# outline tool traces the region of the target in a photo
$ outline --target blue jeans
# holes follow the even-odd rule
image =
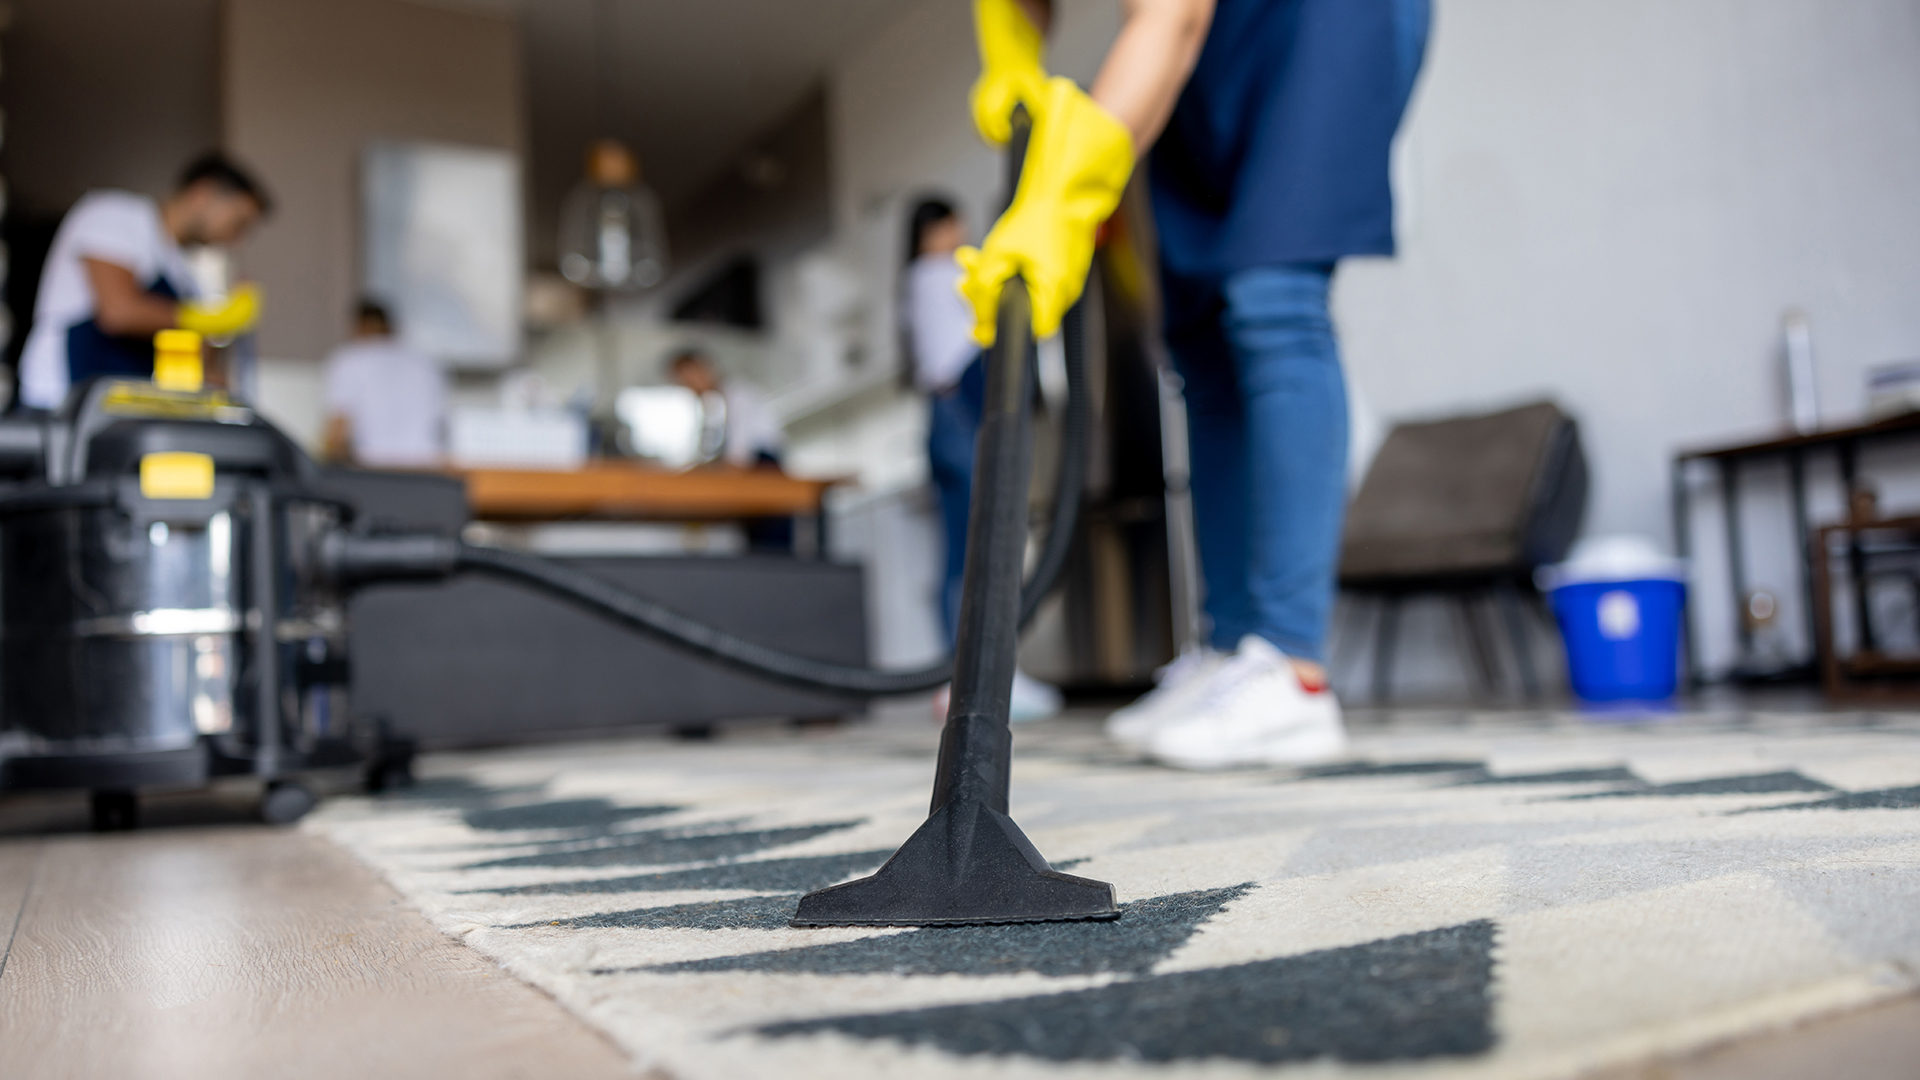
[[[984,414],[985,362],[977,356],[952,389],[931,397],[928,450],[931,473],[937,490],[945,540],[945,567],[940,596],[942,623],[950,649],[957,635],[977,434]]]
[[[1185,388],[1190,434],[1193,502],[1212,644],[1230,650],[1247,634],[1257,634],[1294,658],[1324,662],[1346,494],[1348,420],[1345,381],[1328,309],[1332,265],[1252,267],[1212,281],[1165,274],[1168,343]]]

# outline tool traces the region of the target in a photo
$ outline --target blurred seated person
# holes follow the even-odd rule
[[[198,303],[198,287],[181,250],[184,245],[236,245],[272,205],[254,177],[215,152],[191,162],[165,201],[128,191],[96,190],[83,195],[61,221],[47,256],[36,297],[33,324],[20,361],[19,404],[30,409],[54,410],[64,402],[70,386],[100,376],[151,378],[154,363],[153,336],[162,330],[182,327],[218,339],[250,330],[260,313],[259,292],[251,285],[237,286],[226,299]]]
[[[669,364],[672,380],[707,400],[716,394],[724,404],[725,437],[720,457],[735,467],[780,470],[784,439],[783,431],[761,393],[745,380],[724,378],[708,356],[696,347],[679,351]],[[788,517],[749,518],[742,522],[750,550],[758,552],[791,552],[793,548],[793,520]]]
[[[444,455],[443,433],[446,408],[445,378],[438,364],[423,352],[396,339],[391,315],[382,304],[367,298],[357,305],[353,338],[333,352],[327,360],[325,454],[328,460],[378,468],[416,468],[438,466]]]
[[[725,437],[721,457],[735,467],[780,467],[784,445],[783,430],[759,390],[743,380],[723,377],[709,357],[698,348],[686,348],[677,353],[670,363],[670,373],[674,382],[705,398],[716,393],[724,403]]]

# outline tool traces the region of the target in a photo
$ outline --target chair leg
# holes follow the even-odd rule
[[[1352,647],[1348,645],[1350,629],[1355,620],[1356,606],[1353,594],[1341,592],[1337,596],[1331,619],[1331,629],[1328,640],[1326,664],[1327,677],[1331,684],[1346,685],[1339,676],[1343,668],[1343,659],[1352,655]]]
[[[1454,595],[1455,610],[1467,645],[1476,693],[1491,696],[1499,689],[1499,678],[1494,662],[1494,650],[1473,602],[1477,598],[1472,592],[1461,592]]]
[[[1379,618],[1376,632],[1372,695],[1375,704],[1385,704],[1391,697],[1392,668],[1397,641],[1398,622],[1402,597],[1397,594],[1382,594]]]
[[[1520,676],[1524,698],[1530,702],[1540,697],[1540,688],[1528,637],[1524,614],[1513,586],[1504,583],[1494,587],[1495,598],[1510,638]]]

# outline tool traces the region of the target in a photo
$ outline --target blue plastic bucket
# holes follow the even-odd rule
[[[1567,583],[1554,588],[1549,596],[1565,643],[1571,686],[1578,697],[1588,702],[1664,701],[1674,696],[1678,685],[1680,642],[1685,586],[1681,581],[1665,579]]]

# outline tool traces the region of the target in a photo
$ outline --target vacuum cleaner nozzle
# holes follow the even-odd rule
[[[802,899],[790,925],[802,928],[841,926],[910,926],[1100,920],[1120,918],[1111,884],[1054,871],[1010,817],[977,801],[948,805],[932,814],[892,858],[871,876],[809,894]]]
[[[863,926],[909,926],[1103,920],[1120,918],[1112,885],[1055,871],[1007,813],[1006,782],[1012,742],[1004,720],[987,715],[950,717],[943,739],[935,798],[943,800],[901,848],[874,875],[804,895],[790,924],[796,927]]]

